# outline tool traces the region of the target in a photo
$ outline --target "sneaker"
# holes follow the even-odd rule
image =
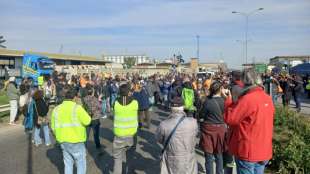
[[[14,122],[10,122],[9,125],[18,125]]]
[[[236,163],[234,162],[230,162],[232,163],[228,163],[227,162],[226,167],[232,168],[236,166]]]
[[[48,144],[46,144],[47,147],[51,145],[49,142]]]
[[[107,115],[104,115],[100,118],[104,119],[107,118]]]

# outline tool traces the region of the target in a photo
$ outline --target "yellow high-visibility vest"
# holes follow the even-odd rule
[[[52,113],[51,124],[51,128],[53,131],[56,137],[57,142],[62,143],[66,142],[67,143],[78,143],[85,142],[87,137],[86,132],[86,126],[90,124],[91,120],[91,118],[88,114],[83,108],[83,107],[79,105],[72,101],[64,101],[63,103],[59,105],[54,109]]]
[[[138,127],[138,102],[135,100],[134,99],[131,103],[125,106],[121,105],[118,101],[115,102],[114,109],[115,114],[114,119],[114,132],[115,136],[120,137],[129,137],[135,135],[137,131]]]
[[[39,76],[38,79],[38,86],[42,86],[44,82],[44,77],[43,76]]]

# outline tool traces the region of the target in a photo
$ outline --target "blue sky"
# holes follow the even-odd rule
[[[248,57],[249,61],[265,61],[272,57],[279,55],[310,55],[310,0],[304,0],[169,0],[82,0],[44,0],[0,0],[0,35],[4,35],[7,41],[6,46],[10,49],[16,49],[53,52],[58,52],[63,44],[63,53],[76,54],[80,52],[84,55],[91,55],[99,57],[103,54],[146,54],[153,58],[164,59],[170,57],[175,53],[181,53],[186,59],[196,56],[196,35],[200,34],[200,54],[201,62],[217,62],[222,59],[231,67],[237,67],[244,62],[244,44],[235,40],[244,40],[245,17],[230,13],[235,10],[246,12],[262,7],[265,9],[249,17],[249,32]]]

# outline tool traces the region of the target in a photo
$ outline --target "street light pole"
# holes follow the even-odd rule
[[[197,57],[199,60],[199,40],[200,36],[198,35],[196,36],[197,40]]]
[[[256,12],[263,10],[265,8],[259,8],[257,9],[256,9],[252,11],[247,13],[235,11],[232,11],[232,13],[237,14],[239,14],[245,17],[246,21],[245,30],[245,60],[246,58],[245,62],[247,65],[248,53],[248,30],[249,16],[250,16]]]
[[[248,47],[248,23],[249,15],[246,15],[246,23],[245,38],[245,54],[246,60],[245,61],[247,62],[245,62],[247,65],[248,55],[248,49],[247,51]]]

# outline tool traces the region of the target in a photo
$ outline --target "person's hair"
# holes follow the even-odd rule
[[[240,72],[242,71],[236,70],[234,71],[232,71],[231,76],[232,74],[232,79],[235,80],[241,80],[242,73]]]
[[[128,96],[130,89],[129,85],[126,83],[127,84],[122,84],[119,88],[120,97],[121,96]]]
[[[63,89],[63,92],[65,99],[74,99],[74,98],[76,95],[76,93],[72,86],[68,85],[65,85]]]
[[[263,83],[261,76],[253,70],[251,69],[247,69],[242,72],[242,82],[243,82],[245,86],[258,85],[262,85]]]
[[[33,95],[33,99],[35,100],[39,100],[39,99],[43,98],[43,91],[41,90],[36,90]]]
[[[86,84],[86,88],[87,92],[88,95],[92,95],[94,91],[93,88],[94,87],[90,84]]]
[[[210,90],[209,88],[210,92],[209,97],[211,97],[215,95],[219,92],[220,92],[221,88],[223,85],[222,83],[218,81],[214,81],[210,86]]]

